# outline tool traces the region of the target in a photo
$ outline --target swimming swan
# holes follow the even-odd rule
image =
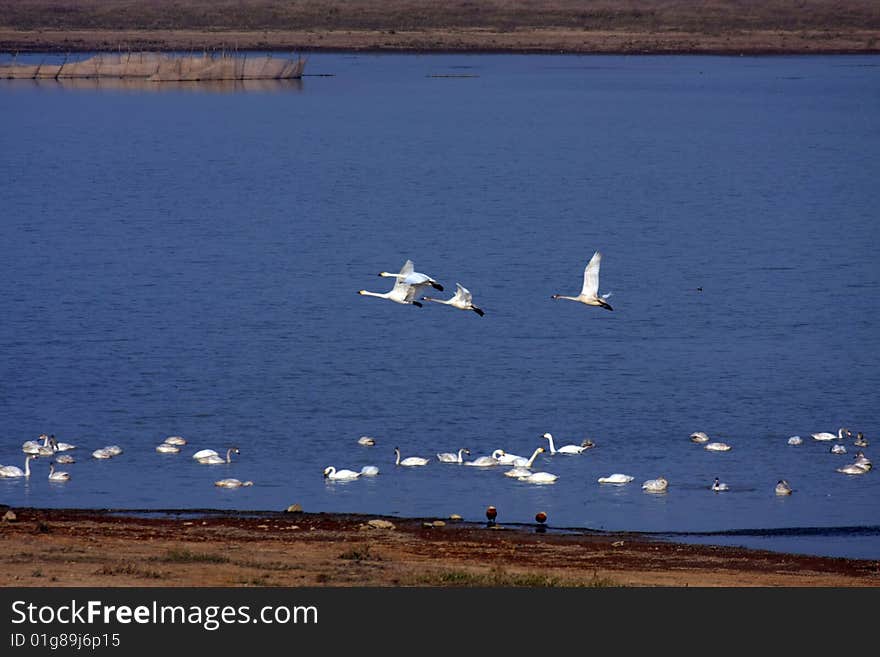
[[[523,482],[537,484],[546,484],[553,483],[558,479],[557,475],[546,472],[535,472],[537,473],[532,473],[526,476],[519,477],[518,480]]]
[[[395,446],[394,450],[396,455],[396,465],[405,466],[423,466],[428,464],[429,459],[420,457],[408,457],[401,460],[401,456],[399,448]]]
[[[580,454],[586,450],[594,446],[593,442],[589,440],[584,440],[580,445],[568,444],[556,450],[552,434],[548,433],[544,433],[542,437],[549,441],[550,451],[551,455],[556,453],[572,455]]]
[[[357,441],[359,445],[366,446],[375,446],[375,439],[371,437],[367,436],[361,436]]]
[[[111,445],[103,448],[108,451],[111,456],[117,456],[123,453],[123,451],[121,447],[117,445]]]
[[[422,297],[422,301],[428,301],[451,306],[458,309],[472,311],[482,317],[485,314],[483,310],[473,304],[471,292],[460,284],[456,283],[457,288],[454,296],[447,300],[438,299],[430,297]]]
[[[537,455],[546,451],[543,447],[538,447],[528,459],[521,457],[517,457],[512,461],[512,465],[516,467],[524,467],[531,468],[532,464],[537,456]]]
[[[648,492],[665,492],[668,487],[668,481],[662,476],[659,478],[645,481],[642,486],[642,489]]]
[[[788,495],[792,493],[792,488],[786,480],[779,480],[775,488],[775,493],[778,495]]]
[[[836,471],[842,473],[850,475],[859,475],[867,473],[870,469],[856,463],[853,463],[836,469]]]
[[[721,442],[712,442],[705,445],[704,449],[711,451],[728,451],[732,448],[725,443]]]
[[[470,461],[465,461],[463,465],[477,467],[488,467],[497,465],[500,463],[499,459],[504,456],[504,451],[500,449],[496,449],[491,456],[482,456]]]
[[[204,449],[198,451],[192,455],[192,459],[198,460],[212,456],[219,456],[218,452],[212,449]]]
[[[415,272],[413,264],[411,260],[407,260],[401,269],[399,273],[381,272],[377,275],[381,277],[393,277],[398,281],[402,281],[408,285],[419,287],[431,286],[439,291],[443,291],[444,287],[432,278],[420,272]]]
[[[527,477],[531,475],[531,469],[535,459],[541,453],[547,451],[542,447],[538,447],[528,460],[514,462],[515,467],[505,472],[505,476],[517,478]]]
[[[842,444],[833,444],[829,451],[834,454],[843,454],[847,453],[846,447]]]
[[[869,470],[872,468],[872,462],[862,452],[858,452],[854,458],[854,463]]]
[[[53,433],[52,435],[49,436],[49,444],[53,447],[55,451],[68,451],[72,450],[76,448],[76,446],[72,444],[57,441]]]
[[[227,464],[231,463],[231,453],[240,454],[240,450],[236,447],[232,447],[227,450],[225,459],[216,454],[207,456],[203,458],[198,459],[198,463],[203,464]]]
[[[41,448],[50,448],[49,437],[47,434],[41,434],[37,441],[31,440],[25,441],[22,445],[22,451],[27,454],[38,454]]]
[[[618,484],[616,485],[626,484],[634,480],[635,477],[624,474],[616,473],[610,475],[606,477],[601,477],[598,479],[598,483],[603,484]]]
[[[323,474],[324,477],[331,480],[351,480],[356,479],[361,476],[362,473],[346,469],[338,470],[338,472],[334,466],[329,466],[324,469]]]
[[[787,444],[792,445],[800,445],[804,442],[800,436],[793,436],[789,438],[788,437]]]
[[[156,447],[156,451],[160,453],[179,453],[181,448],[173,444],[167,443],[161,443]]]
[[[362,467],[360,474],[363,476],[375,476],[379,474],[379,467],[371,465],[367,465]]]
[[[614,309],[605,300],[611,295],[609,294],[598,296],[599,278],[599,272],[602,256],[600,252],[596,251],[587,265],[584,271],[582,290],[578,296],[574,297],[555,294],[550,298],[557,299],[566,299],[592,306],[600,306],[610,311]]]
[[[180,436],[169,436],[163,441],[167,444],[178,446],[185,446],[187,443],[185,439]]]
[[[92,457],[100,459],[109,459],[115,456],[113,452],[107,448],[99,448],[92,452]]]
[[[70,464],[75,463],[75,458],[70,455],[62,454],[55,456],[55,462],[59,464]]]
[[[25,457],[24,471],[16,466],[4,466],[0,467],[0,477],[9,478],[19,478],[21,477],[28,478],[31,473],[29,464],[31,460],[39,458],[38,455],[30,454]]]
[[[70,474],[67,472],[61,472],[63,471],[56,472],[54,462],[50,464],[49,474],[48,477],[49,481],[56,482],[67,482],[70,478]]]
[[[710,440],[709,436],[705,432],[699,431],[690,434],[690,441],[697,443],[708,443]]]
[[[440,462],[449,463],[456,463],[460,464],[463,463],[462,453],[470,455],[469,449],[463,448],[458,450],[457,454],[455,453],[438,453],[437,457]]]
[[[819,441],[829,441],[837,439],[842,440],[845,433],[848,437],[852,435],[851,431],[845,427],[841,427],[836,435],[829,432],[820,432],[811,434],[812,438]]]
[[[864,437],[863,432],[857,432],[857,437],[853,444],[858,447],[867,447],[869,443]]]
[[[728,484],[720,482],[719,478],[716,477],[710,489],[717,492],[722,491],[728,491],[729,489]]]
[[[253,481],[241,481],[237,479],[233,478],[226,478],[214,482],[214,485],[218,487],[229,488],[233,488],[253,486]]]

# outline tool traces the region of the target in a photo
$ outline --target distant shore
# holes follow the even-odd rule
[[[880,53],[880,3],[869,0],[784,2],[780,0],[756,3],[745,0],[711,0],[689,8],[673,0],[604,0],[588,3],[571,0],[441,3],[424,0],[353,0],[343,3],[309,2],[289,3],[278,0],[244,0],[234,3],[214,3],[209,0],[155,0],[149,3],[123,3],[113,12],[90,0],[68,0],[62,13],[54,0],[0,0],[0,50],[7,52],[70,52],[123,50],[235,50],[303,51],[661,54],[759,54]]]
[[[880,587],[880,561],[786,554],[733,547],[681,544],[650,539],[636,534],[596,532],[556,532],[552,527],[488,525],[437,518],[403,518],[363,515],[291,512],[166,511],[151,513],[129,511],[15,508],[0,524],[0,587],[119,586],[433,586],[519,586],[538,587],[687,586]]]

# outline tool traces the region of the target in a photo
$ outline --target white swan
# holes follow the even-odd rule
[[[847,452],[846,447],[842,444],[838,444],[831,445],[830,453],[837,454],[846,454]]]
[[[593,442],[589,440],[584,440],[580,445],[568,444],[557,449],[555,446],[552,434],[548,433],[544,433],[542,437],[549,441],[550,451],[551,455],[556,453],[572,455],[580,454],[586,450],[594,446]]]
[[[461,310],[469,310],[474,312],[480,316],[484,316],[484,311],[473,304],[471,292],[460,284],[456,283],[456,292],[454,296],[447,300],[438,299],[430,297],[422,297],[422,301],[428,301],[448,305]]]
[[[117,456],[123,453],[123,451],[121,447],[117,445],[111,445],[103,448],[108,451],[112,456]]]
[[[690,441],[697,443],[708,443],[710,440],[709,436],[705,432],[699,431],[690,434]]]
[[[230,447],[227,451],[225,459],[216,454],[207,456],[203,458],[198,459],[198,463],[203,464],[227,464],[231,463],[231,453],[240,454],[240,450],[236,447]]]
[[[728,451],[732,448],[728,444],[721,442],[712,442],[705,445],[704,449],[711,451]]]
[[[604,484],[618,484],[616,485],[626,484],[634,480],[634,477],[629,475],[619,473],[615,473],[608,476],[599,478],[597,483]]]
[[[531,475],[531,469],[536,458],[539,454],[547,451],[542,447],[538,447],[529,459],[520,461],[513,462],[515,467],[504,472],[505,476],[517,478],[526,477]]]
[[[383,271],[378,274],[381,277],[393,277],[398,281],[402,281],[408,285],[422,287],[431,286],[439,291],[443,291],[444,287],[432,278],[420,272],[415,272],[413,264],[411,260],[407,260],[398,274]]]
[[[789,483],[785,480],[779,480],[775,487],[775,493],[778,495],[788,495],[792,493],[792,489]]]
[[[797,446],[795,445],[800,445],[804,442],[800,436],[793,436],[789,438],[788,437],[787,444]]]
[[[75,445],[64,442],[60,442],[56,440],[54,434],[49,436],[49,444],[53,447],[55,451],[69,451],[77,448]]]
[[[180,436],[169,436],[163,441],[167,444],[178,446],[185,446],[188,442]]]
[[[869,443],[864,437],[863,432],[857,432],[857,437],[853,444],[858,447],[867,447]]]
[[[401,304],[422,307],[421,303],[415,300],[423,287],[433,284],[428,281],[418,283],[411,283],[407,280],[420,280],[419,277],[413,277],[413,265],[411,261],[407,260],[399,274],[392,274],[388,272],[381,272],[379,276],[390,276],[395,278],[395,283],[393,288],[389,292],[383,293],[370,292],[366,290],[360,290],[358,293],[362,295],[386,299]]]
[[[346,469],[336,470],[335,466],[329,466],[324,469],[323,474],[324,477],[331,480],[351,480],[356,479],[361,476],[362,473]]]
[[[25,459],[24,470],[21,469],[16,466],[4,466],[0,467],[0,477],[9,478],[18,478],[22,477],[27,478],[31,475],[30,466],[30,460],[39,458],[38,455],[32,454],[28,454]]]
[[[842,473],[850,475],[859,475],[867,473],[870,469],[858,464],[853,463],[836,469],[836,471]]]
[[[668,481],[662,476],[658,478],[645,481],[642,486],[642,489],[648,492],[663,492],[667,490],[668,486]]]
[[[546,472],[538,472],[534,473],[531,473],[525,476],[519,477],[518,480],[523,482],[537,484],[546,484],[553,483],[558,479],[557,475]]]
[[[854,459],[854,463],[869,470],[872,468],[872,462],[860,451],[855,455]]]
[[[395,446],[394,450],[396,455],[396,465],[405,466],[423,466],[428,464],[429,459],[420,457],[408,457],[401,460],[401,456],[399,448]]]
[[[72,455],[61,454],[55,456],[55,462],[61,464],[70,464],[75,463],[75,459]]]
[[[845,433],[848,437],[852,435],[851,431],[845,427],[841,427],[836,435],[829,432],[820,432],[811,434],[812,438],[819,441],[829,441],[837,439],[842,440]]]
[[[41,448],[50,448],[50,440],[48,434],[41,434],[37,441],[31,440],[25,441],[22,445],[22,451],[27,454],[39,454]]]
[[[493,456],[496,452],[500,453],[495,457],[499,465],[516,465],[517,460],[518,461],[524,462],[529,460],[521,456],[510,453],[500,449],[493,452]]]
[[[180,447],[166,442],[160,444],[156,447],[156,451],[160,453],[180,453]]]
[[[229,488],[233,488],[253,486],[253,481],[241,481],[237,479],[233,478],[226,478],[214,482],[214,485],[218,487]]]
[[[582,290],[578,296],[574,297],[555,294],[550,298],[557,299],[566,299],[592,306],[600,306],[608,310],[614,310],[606,301],[610,294],[598,296],[599,278],[599,272],[602,256],[600,252],[596,251],[587,265],[584,271]]]
[[[204,449],[198,451],[192,455],[192,459],[198,460],[212,456],[219,456],[218,452],[212,449]]]
[[[58,471],[57,473],[55,470],[55,466],[54,462],[50,464],[49,474],[48,477],[49,481],[56,482],[67,482],[70,478],[70,474],[67,472]]]
[[[99,448],[92,452],[92,457],[100,459],[109,459],[114,456],[113,452],[105,448]]]
[[[359,445],[366,446],[375,446],[375,438],[368,436],[361,436],[357,441]]]
[[[449,463],[456,463],[460,464],[463,463],[462,453],[470,455],[469,449],[463,448],[460,448],[457,453],[438,453],[437,457],[440,462]]]
[[[496,449],[491,456],[482,456],[470,461],[465,461],[463,465],[477,467],[488,467],[497,465],[500,463],[499,459],[504,456],[504,451],[500,449]]]
[[[710,489],[717,492],[720,491],[728,491],[729,489],[728,484],[720,482],[719,478],[716,477]]]
[[[371,465],[367,465],[362,467],[360,474],[363,476],[375,476],[379,474],[379,467]]]

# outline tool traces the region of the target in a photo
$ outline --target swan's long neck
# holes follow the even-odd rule
[[[231,463],[231,455],[234,450],[231,448],[227,450],[226,461],[227,463]]]
[[[33,457],[34,456],[27,456],[25,462],[25,477],[29,477],[31,473],[29,464]]]
[[[395,449],[396,459],[395,465],[399,465],[400,463],[400,453],[399,449]]]
[[[336,470],[334,466],[330,466],[326,469],[325,476],[325,477],[330,478],[336,473]]]
[[[458,454],[457,463],[461,463],[463,462],[463,458],[462,455],[464,451],[464,449],[460,449],[459,451],[458,449]]]
[[[845,428],[840,428],[838,431],[838,439],[839,439],[843,440]]]
[[[548,433],[544,436],[547,440],[548,438],[551,454],[555,454],[557,452],[556,451],[552,435]]]
[[[560,295],[556,294],[558,295],[553,295],[552,299],[563,299],[575,301],[579,301],[582,300],[578,297],[567,296],[563,295]]]
[[[425,301],[429,301],[433,302],[438,303],[449,305],[451,304],[451,302],[447,300],[433,298],[431,297],[423,297],[422,299]]]
[[[372,292],[365,290],[359,290],[359,294],[366,296],[378,297],[379,298],[388,298],[389,293],[380,293]]]
[[[532,455],[528,461],[525,467],[530,468],[532,467],[534,461],[538,455],[538,454],[542,452],[542,448],[539,448],[534,451]]]

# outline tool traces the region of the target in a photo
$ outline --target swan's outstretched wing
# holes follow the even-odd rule
[[[398,276],[398,280],[405,278],[410,275],[414,272],[414,265],[411,260],[407,260],[404,264],[400,271]]]
[[[413,303],[423,286],[419,285],[411,285],[398,280],[395,286],[396,289],[399,286],[405,289],[399,293],[401,294],[406,303]]]
[[[585,269],[584,276],[583,287],[581,293],[582,296],[595,298],[598,294],[599,280],[599,272],[602,255],[599,251],[595,252]]]
[[[472,303],[472,295],[469,290],[460,284],[456,282],[456,291],[455,296],[452,298],[466,304]]]

